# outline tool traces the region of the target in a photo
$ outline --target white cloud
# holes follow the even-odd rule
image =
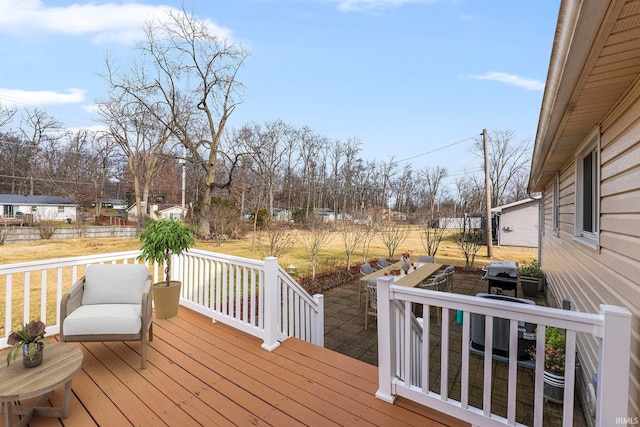
[[[405,4],[418,3],[436,3],[442,0],[330,0],[336,3],[339,10],[344,11],[355,11],[370,10],[391,8],[395,7],[399,7]]]
[[[519,76],[500,72],[488,72],[482,75],[471,75],[470,78],[481,80],[492,80],[524,88],[528,90],[537,91],[541,91],[544,89],[545,83],[537,80],[524,78]]]
[[[93,43],[115,42],[127,44],[133,40],[142,36],[141,25],[149,19],[165,17],[167,12],[170,8],[166,6],[157,6],[131,2],[122,4],[113,3],[97,4],[90,3],[84,4],[78,3],[63,7],[52,7],[43,4],[42,0],[1,0],[0,5],[0,32],[21,36],[30,36],[42,34],[91,35]],[[229,37],[229,31],[207,21],[213,32],[222,37]]]
[[[30,91],[2,88],[0,88],[0,102],[5,105],[21,107],[25,106],[40,105],[63,104],[69,104],[80,103],[85,100],[85,90],[74,88],[67,89],[68,93],[64,93],[51,91]]]

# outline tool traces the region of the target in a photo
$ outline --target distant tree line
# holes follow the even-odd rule
[[[394,218],[417,223],[444,216],[451,217],[470,211],[484,211],[484,177],[480,174],[466,174],[455,179],[454,186],[445,185],[449,170],[436,164],[415,169],[392,158],[386,161],[363,158],[362,142],[357,138],[334,140],[307,127],[294,127],[280,120],[247,123],[236,129],[226,128],[229,117],[241,105],[243,87],[238,74],[248,54],[240,44],[217,37],[208,25],[185,11],[171,10],[167,19],[152,20],[145,25],[145,38],[136,42],[132,52],[134,60],[130,66],[119,65],[109,56],[105,56],[105,69],[101,74],[106,84],[106,96],[97,103],[102,130],[72,130],[50,114],[38,108],[17,109],[0,105],[0,192],[16,194],[46,194],[72,197],[83,209],[95,205],[99,215],[102,199],[123,198],[137,206],[139,220],[145,220],[144,206],[158,202],[179,204],[182,197],[182,173],[185,172],[185,200],[190,205],[189,218],[203,236],[230,233],[229,224],[253,212],[254,227],[258,227],[259,211],[273,216],[277,209],[285,209],[301,222],[325,208],[366,222],[370,217],[373,222]],[[492,194],[494,206],[526,197],[529,155],[529,142],[515,142],[513,131],[493,131],[490,135]],[[483,165],[481,141],[471,149],[480,155],[478,165]]]

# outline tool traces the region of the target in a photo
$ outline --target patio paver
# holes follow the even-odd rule
[[[364,331],[364,293],[359,307],[358,303],[358,279],[325,292],[325,347],[376,366],[378,361],[377,332],[375,318],[370,316],[368,329]],[[452,315],[450,324],[449,385],[449,393],[452,398],[459,400],[460,394],[461,359],[461,327],[456,324]],[[533,371],[518,367],[517,421],[527,425],[533,425]],[[506,363],[494,360],[492,364],[493,380],[492,410],[496,413],[506,417],[506,401],[508,372]],[[469,295],[487,292],[487,285],[479,274],[455,272],[454,277],[453,292]],[[470,360],[470,403],[478,407],[482,406],[483,358],[473,354]],[[544,426],[560,426],[563,406],[550,402],[545,402],[544,419]],[[574,426],[587,426],[580,406],[576,401],[574,412]],[[435,321],[435,312],[432,310],[432,342],[437,343],[440,339],[440,330]],[[440,361],[439,347],[433,346],[431,359],[432,366],[439,366]],[[432,375],[430,388],[435,391],[439,389],[440,380],[439,375]],[[544,294],[539,292],[535,300],[537,305],[546,305]]]

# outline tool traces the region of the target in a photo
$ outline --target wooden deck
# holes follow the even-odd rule
[[[208,318],[181,307],[177,317],[154,321],[154,338],[148,351],[148,369],[140,370],[139,343],[86,343],[81,346],[84,353],[83,369],[73,379],[70,415],[67,419],[32,418],[29,426],[122,426],[271,425],[278,426],[311,425],[449,426],[468,426],[458,420],[401,398],[393,405],[376,398],[377,384],[377,367],[296,339],[289,339],[273,352],[267,352],[260,347],[261,341],[220,323],[212,324]],[[58,406],[62,399],[62,387],[51,397],[50,402]]]

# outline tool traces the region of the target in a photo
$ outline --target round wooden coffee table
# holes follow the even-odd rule
[[[31,368],[25,368],[20,357],[8,367],[4,363],[0,363],[0,401],[2,405],[1,410],[4,414],[4,426],[12,426],[13,415],[24,415],[17,426],[26,426],[32,416],[43,416],[59,418],[66,418],[69,414],[69,407],[71,384],[72,377],[79,371],[82,365],[83,353],[79,348],[72,344],[55,342],[45,344],[43,361],[41,365]],[[64,402],[62,407],[41,406],[48,400],[54,389],[64,384]],[[14,406],[14,401],[28,398],[42,396],[33,406],[21,405]]]

